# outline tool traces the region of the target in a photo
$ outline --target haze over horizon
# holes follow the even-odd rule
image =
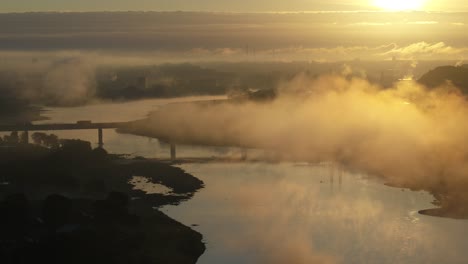
[[[349,60],[389,60],[393,58],[411,60],[449,60],[464,61],[468,54],[468,38],[465,33],[468,26],[468,17],[463,13],[392,12],[336,13],[232,13],[160,12],[141,13],[137,12],[111,12],[89,13],[24,13],[0,14],[0,53],[3,57],[25,54],[20,52],[39,52],[48,56],[58,51],[65,52],[67,57],[74,57],[85,52],[94,56],[106,54],[112,57],[117,55],[142,59],[152,58],[158,61],[229,60],[275,60],[288,61],[295,60],[326,61]],[[29,54],[29,57],[41,57],[37,54]]]

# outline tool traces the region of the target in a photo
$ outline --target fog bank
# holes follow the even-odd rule
[[[133,130],[139,133],[173,140],[179,142],[219,145],[233,145],[260,148],[274,152],[278,159],[313,161],[335,161],[346,165],[351,168],[362,170],[385,178],[390,184],[431,191],[437,196],[444,196],[445,202],[467,200],[464,194],[464,187],[468,185],[468,142],[466,138],[468,109],[466,98],[460,94],[456,88],[448,86],[429,91],[413,82],[409,81],[401,82],[391,89],[383,89],[360,79],[348,79],[338,76],[329,76],[316,79],[298,76],[293,81],[286,83],[279,88],[280,94],[278,98],[270,102],[257,103],[249,102],[203,104],[176,104],[151,114],[148,120],[137,122]]]

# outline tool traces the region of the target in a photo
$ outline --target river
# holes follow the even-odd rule
[[[171,217],[203,234],[207,250],[198,263],[417,263],[468,263],[468,221],[426,216],[416,213],[421,209],[431,208],[433,197],[425,192],[415,192],[386,186],[376,178],[368,175],[346,171],[332,164],[238,162],[234,163],[196,163],[180,165],[183,169],[204,181],[206,186],[190,200],[178,206],[166,206],[161,209]],[[223,97],[146,100],[122,103],[106,103],[70,108],[47,108],[43,115],[50,119],[36,123],[75,122],[81,120],[91,120],[95,122],[119,122],[144,118],[148,112],[168,103],[205,99],[223,99]],[[104,130],[104,146],[110,153],[124,153],[152,158],[168,158],[170,154],[169,145],[154,139],[117,133],[113,130]],[[191,146],[177,146],[177,156],[182,157],[214,157],[236,155],[242,151],[234,148]],[[90,141],[97,146],[97,131],[91,130],[53,132],[62,138],[77,138]]]

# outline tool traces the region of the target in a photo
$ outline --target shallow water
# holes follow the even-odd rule
[[[161,209],[170,216],[202,233],[208,249],[198,263],[399,263],[468,263],[468,221],[432,217],[417,214],[418,210],[432,207],[432,197],[424,192],[414,192],[386,186],[373,177],[347,172],[330,164],[284,163],[280,164],[266,163],[202,163],[180,165],[183,169],[204,181],[206,186],[190,200],[178,206],[167,206]],[[148,100],[117,104],[103,104],[72,108],[50,108],[44,114],[51,119],[40,123],[75,122],[79,120],[91,120],[95,122],[109,122],[128,121],[143,118],[149,112],[165,104],[179,101],[173,100]],[[104,147],[111,153],[127,153],[136,156],[170,158],[169,145],[154,139],[117,133],[110,129],[104,131]],[[187,146],[177,146],[178,157],[213,157],[237,155],[243,151],[235,148]],[[77,138],[90,141],[97,146],[97,131],[92,130],[54,131],[60,138]],[[197,100],[200,98],[188,98],[182,100]]]

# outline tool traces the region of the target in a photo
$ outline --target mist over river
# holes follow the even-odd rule
[[[203,234],[207,250],[198,263],[466,263],[468,259],[468,221],[432,217],[418,214],[418,210],[432,208],[433,197],[425,192],[416,192],[387,186],[373,176],[343,170],[340,166],[328,163],[319,164],[286,162],[282,163],[240,162],[231,163],[212,162],[179,165],[187,172],[204,181],[205,187],[190,200],[176,206],[165,206],[162,210],[171,217]],[[226,97],[193,98],[137,101],[122,103],[108,103],[69,108],[47,108],[43,115],[50,119],[36,123],[70,123],[82,120],[90,120],[94,122],[122,122],[144,118],[149,112],[171,102],[222,99]],[[170,158],[170,146],[156,139],[117,133],[113,129],[104,130],[104,148],[111,153],[123,153],[150,158]],[[240,154],[243,150],[234,148],[177,145],[177,157],[227,157]],[[52,131],[61,138],[77,138],[92,142],[93,146],[97,146],[97,130],[77,130],[73,131]]]

